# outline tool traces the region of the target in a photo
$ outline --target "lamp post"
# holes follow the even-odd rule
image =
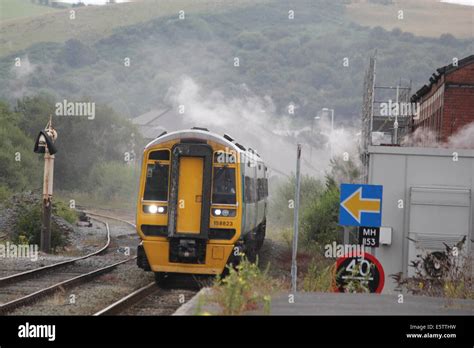
[[[334,109],[324,108],[322,110],[323,113],[326,113],[330,111],[331,113],[331,133],[333,132],[334,128]]]
[[[321,117],[318,115],[314,117],[311,123],[311,137],[315,136],[314,135],[314,125],[317,120],[320,120]],[[313,144],[313,139],[311,139],[310,156],[310,162],[312,162],[312,154],[314,145]]]
[[[334,109],[324,108],[322,110],[323,113],[327,113],[330,112],[331,114],[331,131],[329,139],[329,146],[331,158],[332,156],[332,137],[334,129]]]

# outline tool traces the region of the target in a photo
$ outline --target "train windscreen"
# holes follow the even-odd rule
[[[236,202],[235,170],[235,168],[219,167],[214,168],[213,187],[212,204],[235,204]]]
[[[158,161],[154,164],[148,164],[147,169],[147,174],[145,186],[144,196],[144,200],[159,201],[168,201],[168,185],[169,169],[169,165],[160,164]]]

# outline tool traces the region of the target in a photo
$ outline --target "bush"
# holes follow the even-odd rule
[[[332,243],[334,241],[340,241],[342,228],[338,224],[339,201],[340,199],[339,189],[335,182],[332,179],[328,178],[326,189],[320,198],[311,202],[307,208],[303,211],[301,224],[302,226],[302,238],[307,244],[311,244],[315,242],[321,245]]]
[[[310,292],[332,292],[333,288],[334,288],[335,264],[327,266],[312,260],[309,266],[306,274],[303,281],[303,290]]]
[[[75,223],[77,219],[77,215],[76,211],[73,210],[68,207],[67,204],[62,201],[54,201],[53,204],[53,214],[62,218],[71,224]]]
[[[465,250],[466,237],[465,237],[455,245],[451,246],[445,244],[445,251],[433,253],[428,252],[423,255],[418,255],[416,260],[411,261],[411,266],[414,270],[414,275],[410,277],[403,277],[402,273],[390,275],[397,283],[399,289],[403,289],[415,295],[442,297],[450,299],[458,298],[467,299],[474,299],[474,280],[472,266],[472,259]],[[427,269],[431,270],[432,274],[429,276]]]
[[[42,208],[40,203],[29,204],[21,203],[19,206],[19,213],[16,225],[16,230],[17,232],[13,241],[18,244],[35,244],[40,245],[41,234]],[[66,235],[52,222],[51,231],[51,247],[54,252],[59,248],[64,247],[68,241]],[[53,214],[61,217],[73,224],[76,220],[76,214],[71,210],[63,202],[57,201],[59,202],[53,202]]]
[[[244,258],[236,268],[228,266],[229,274],[224,277],[217,277],[214,286],[214,295],[211,301],[217,303],[222,309],[222,314],[227,315],[238,315],[247,310],[254,310],[263,305],[264,314],[270,314],[271,295],[278,287],[275,280],[268,276],[268,268],[264,271],[260,270],[256,263],[252,263]]]
[[[294,209],[289,204],[293,204],[294,207],[295,191],[295,176],[292,176],[291,178],[271,186],[277,186],[275,193],[271,197],[269,211],[269,223],[277,226],[288,227],[292,226],[293,222]],[[304,210],[310,203],[319,198],[324,190],[323,186],[320,181],[312,177],[305,175],[301,176],[300,199],[300,209]]]
[[[10,189],[5,185],[1,185],[0,183],[0,203],[2,203],[9,199],[11,197],[12,193]]]

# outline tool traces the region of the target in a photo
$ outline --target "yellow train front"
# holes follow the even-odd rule
[[[229,263],[237,264],[242,252],[251,260],[255,258],[265,239],[268,188],[267,167],[256,152],[237,143],[228,135],[221,136],[210,132],[205,128],[196,128],[163,134],[146,146],[143,155],[137,210],[137,231],[142,241],[137,250],[137,265],[145,270],[154,272],[158,279],[166,273],[209,274],[221,274]]]

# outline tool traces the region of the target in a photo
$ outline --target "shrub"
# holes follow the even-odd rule
[[[11,197],[12,193],[10,189],[6,186],[4,185],[0,185],[0,203],[1,203],[7,200]]]
[[[77,215],[76,211],[73,210],[68,207],[67,204],[62,201],[57,200],[53,202],[53,214],[62,218],[71,224],[75,223],[77,219]]]
[[[21,203],[18,208],[19,213],[15,227],[17,232],[14,238],[14,242],[18,244],[40,244],[41,235],[42,207],[40,203],[29,204]],[[51,231],[51,247],[54,252],[59,248],[63,247],[68,243],[67,236],[52,222]],[[63,218],[70,223],[74,223],[76,219],[76,214],[63,203],[58,201],[53,203],[53,214]]]
[[[236,268],[228,267],[228,275],[224,277],[217,277],[214,286],[214,295],[211,301],[217,303],[222,309],[222,314],[227,315],[237,315],[248,310],[254,310],[262,306],[265,314],[270,314],[271,295],[278,287],[275,280],[268,276],[268,267],[263,272],[256,263],[252,263],[244,258]]]
[[[418,255],[416,260],[412,261],[410,266],[414,268],[414,275],[411,277],[403,277],[401,273],[390,276],[397,282],[399,289],[405,289],[412,294],[417,295],[444,297],[451,299],[455,298],[470,299],[474,299],[474,279],[472,271],[472,259],[463,252],[464,245],[466,241],[466,236],[454,246],[445,245],[445,252],[428,253],[424,256]],[[429,275],[427,270],[431,270],[432,275]]]
[[[302,236],[306,244],[318,243],[322,245],[331,243],[336,240],[338,242],[341,238],[341,228],[338,224],[339,198],[339,189],[334,181],[328,178],[327,186],[326,189],[320,198],[311,202],[303,211],[301,224],[302,226]]]
[[[330,292],[333,290],[333,286],[335,271],[335,264],[327,266],[312,260],[309,266],[306,274],[303,280],[303,290],[311,292]]]

